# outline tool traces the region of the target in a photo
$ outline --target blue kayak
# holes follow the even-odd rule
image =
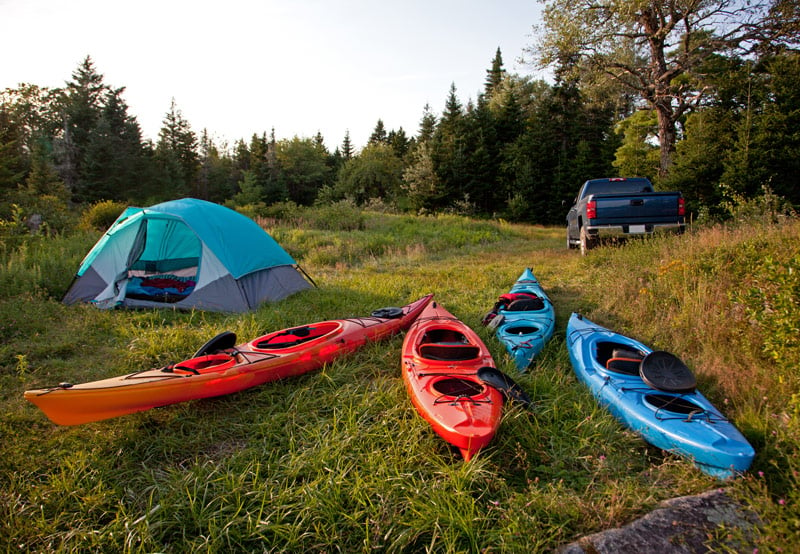
[[[529,268],[526,268],[507,294],[502,295],[491,312],[484,318],[484,324],[495,331],[496,335],[513,359],[518,370],[525,371],[529,366],[534,358],[544,347],[546,343],[553,335],[555,323],[555,315],[552,303]]]
[[[579,379],[587,385],[595,397],[620,421],[655,446],[691,459],[695,465],[708,474],[721,479],[732,477],[749,469],[755,454],[754,450],[742,434],[694,387],[696,383],[692,374],[677,358],[667,352],[654,352],[639,342],[597,325],[579,314],[573,313],[567,325],[567,345],[572,365]]]

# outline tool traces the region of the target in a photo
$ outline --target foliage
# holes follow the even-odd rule
[[[96,202],[84,210],[81,216],[79,227],[86,230],[92,230],[105,231],[114,223],[127,207],[126,205],[110,200]]]
[[[657,124],[655,113],[650,110],[638,110],[634,114],[617,124],[616,132],[623,137],[622,144],[617,150],[614,165],[620,175],[646,177],[655,182],[658,173],[659,161],[658,147],[653,144],[653,139],[657,137]]]
[[[339,198],[350,198],[358,204],[363,204],[372,198],[383,198],[390,201],[396,198],[400,192],[402,173],[402,162],[390,145],[379,142],[372,142],[361,151],[360,155],[344,163],[338,174],[334,188]]]
[[[327,152],[324,137],[277,139],[274,130],[218,145],[206,129],[198,136],[173,101],[165,115],[156,145],[144,138],[124,99],[124,87],[110,87],[89,56],[81,62],[63,89],[47,89],[25,84],[0,92],[0,214],[9,219],[13,203],[27,214],[44,212],[32,199],[45,196],[83,205],[106,199],[143,206],[188,195],[239,208],[259,217],[272,203],[292,202],[299,206],[332,204],[347,198],[362,206],[375,202],[411,213],[462,213],[543,224],[564,222],[565,206],[588,177],[636,174],[652,176],[654,166],[660,167],[657,187],[682,190],[691,213],[714,220],[727,216],[722,207],[727,188],[747,199],[757,197],[765,184],[792,204],[800,204],[798,124],[798,55],[787,47],[796,11],[790,3],[776,2],[771,21],[756,21],[747,43],[755,48],[747,57],[718,47],[716,34],[720,6],[741,10],[763,7],[763,1],[746,5],[718,0],[692,7],[709,10],[698,31],[688,36],[688,44],[698,46],[690,60],[681,60],[681,47],[666,52],[666,63],[683,63],[661,93],[678,94],[672,114],[676,144],[668,174],[663,174],[663,155],[654,160],[656,146],[663,146],[664,121],[654,132],[644,119],[660,107],[646,105],[620,73],[626,87],[591,69],[580,56],[565,55],[590,40],[610,47],[596,54],[605,60],[616,60],[615,71],[647,59],[629,56],[654,37],[644,32],[631,41],[615,40],[648,19],[643,11],[660,9],[663,3],[614,0],[601,27],[553,42],[543,56],[556,54],[554,84],[506,71],[499,48],[486,69],[486,84],[474,100],[461,101],[452,82],[440,114],[425,105],[417,134],[409,137],[403,129],[388,129],[379,118],[368,145],[359,152],[346,132],[341,148]],[[543,35],[558,39],[558,31],[581,30],[596,10],[559,0],[547,3],[554,27]],[[49,199],[48,231],[64,231],[71,222]],[[677,33],[680,25],[665,18],[664,33]],[[687,22],[700,12],[687,11]]]
[[[323,145],[311,139],[302,139],[295,137],[290,140],[282,140],[277,143],[275,154],[276,162],[281,166],[280,179],[288,193],[288,199],[302,205],[312,205],[317,193],[329,180],[330,169],[327,164],[327,151]],[[285,200],[285,198],[275,198],[272,200]]]
[[[790,203],[783,198],[777,195],[767,186],[762,187],[762,194],[752,198],[747,198],[726,186],[720,185],[724,199],[721,204],[730,219],[739,224],[756,224],[761,222],[776,223],[784,222],[787,218],[797,216]]]
[[[344,200],[329,204],[316,206],[312,209],[305,210],[303,218],[303,223],[315,229],[342,231],[349,231],[362,230],[364,226],[364,218],[360,210],[352,201]]]
[[[572,75],[588,72],[605,74],[646,103],[657,114],[660,155],[659,175],[664,177],[668,174],[678,136],[677,125],[684,114],[698,106],[705,93],[702,69],[705,61],[720,52],[746,48],[754,29],[765,30],[769,28],[768,9],[772,3],[766,0],[742,3],[731,0],[711,0],[686,4],[676,10],[673,3],[660,0],[635,1],[629,0],[616,0],[606,3],[592,1],[548,0],[545,4],[539,42],[532,51],[541,66],[560,64],[559,70]]]

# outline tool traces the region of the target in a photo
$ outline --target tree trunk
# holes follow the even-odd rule
[[[658,132],[660,147],[660,162],[658,176],[662,178],[667,176],[671,167],[673,154],[675,150],[676,136],[676,123],[674,119],[674,113],[669,103],[669,98],[658,100],[655,105],[658,122]]]

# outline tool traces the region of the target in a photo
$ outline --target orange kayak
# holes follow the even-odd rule
[[[406,334],[402,350],[402,375],[413,405],[422,416],[444,440],[459,449],[465,461],[469,461],[476,452],[490,442],[499,427],[504,397],[497,389],[484,383],[478,376],[478,369],[495,367],[491,354],[477,334],[436,302],[431,302],[413,323]]]
[[[408,328],[434,296],[428,295],[404,307],[376,310],[371,316],[326,321],[277,331],[235,346],[235,335],[227,333],[223,341],[217,341],[221,348],[214,348],[212,340],[192,358],[164,367],[82,384],[71,385],[66,383],[50,388],[25,391],[24,396],[43,411],[52,422],[61,425],[74,425],[111,418],[180,402],[229,394],[272,381],[302,374],[316,369],[340,356],[354,351],[369,341],[379,340]]]

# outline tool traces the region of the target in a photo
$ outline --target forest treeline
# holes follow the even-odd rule
[[[553,69],[553,83],[506,71],[499,47],[487,68],[484,88],[465,102],[454,84],[445,95],[441,113],[422,106],[418,130],[387,129],[379,118],[366,145],[357,151],[347,134],[333,147],[324,136],[277,138],[273,129],[225,145],[214,142],[208,129],[197,133],[172,101],[156,141],[146,140],[124,100],[124,88],[109,85],[89,55],[80,63],[62,89],[23,84],[0,92],[0,224],[21,223],[37,213],[51,231],[63,229],[73,208],[108,200],[142,206],[189,195],[259,214],[275,204],[305,206],[343,201],[418,213],[446,211],[542,224],[563,223],[567,204],[585,179],[602,176],[647,176],[661,189],[681,189],[692,213],[699,217],[722,218],[727,203],[769,194],[800,205],[800,56],[797,51],[800,9],[793,0],[742,3],[729,0],[705,0],[677,9],[679,2],[615,0],[598,13],[587,3],[549,0],[538,40],[528,51],[532,61]]]

